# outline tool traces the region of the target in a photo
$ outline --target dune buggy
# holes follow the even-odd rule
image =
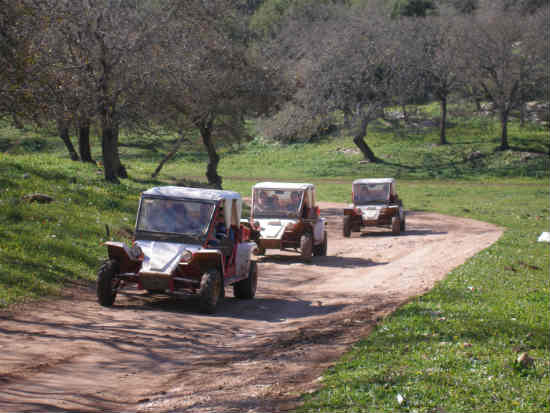
[[[267,249],[290,250],[300,251],[301,256],[307,260],[311,259],[312,255],[319,256],[327,256],[327,236],[325,219],[320,216],[320,210],[315,201],[315,186],[307,183],[290,183],[262,182],[253,186],[250,224],[254,238],[258,246],[256,253],[263,256]]]
[[[240,194],[229,191],[169,186],[152,188],[142,193],[138,211],[132,248],[121,242],[106,242],[108,258],[99,269],[97,283],[97,299],[102,306],[112,306],[118,292],[125,289],[146,290],[150,293],[161,293],[178,295],[195,294],[200,295],[200,311],[212,314],[224,295],[224,287],[232,284],[234,294],[237,298],[252,299],[256,292],[258,272],[256,262],[251,259],[252,251],[257,245],[249,240],[250,232],[249,228],[240,224],[242,202]]]
[[[397,195],[395,181],[393,178],[380,178],[378,179],[360,179],[353,181],[352,188],[352,196],[353,204],[344,209],[343,228],[343,237],[350,237],[352,232],[359,232],[365,227],[384,227],[391,228],[393,234],[399,234],[405,230],[405,213],[402,202]]]

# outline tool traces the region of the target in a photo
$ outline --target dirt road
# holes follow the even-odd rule
[[[293,406],[301,393],[317,388],[322,371],[356,341],[367,334],[375,323],[412,297],[424,293],[452,269],[499,238],[502,230],[490,224],[424,212],[408,212],[406,233],[396,237],[386,229],[346,239],[341,236],[341,204],[323,203],[321,212],[328,220],[329,239],[328,256],[314,259],[310,265],[302,263],[297,254],[269,252],[260,260],[257,299],[244,301],[233,299],[230,287],[226,292],[227,297],[214,316],[199,315],[196,298],[175,300],[167,297],[118,297],[114,307],[105,309],[97,305],[93,288],[73,289],[62,299],[33,304],[21,310],[0,314],[0,411],[152,411],[156,412],[189,410],[195,412],[225,411],[281,411]]]

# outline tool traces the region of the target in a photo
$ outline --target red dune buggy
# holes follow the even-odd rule
[[[232,285],[235,297],[246,299],[253,298],[256,292],[258,272],[256,262],[251,259],[251,252],[257,245],[249,240],[250,228],[240,224],[242,203],[240,194],[229,191],[168,186],[152,188],[142,193],[137,214],[133,246],[129,247],[122,242],[106,242],[109,257],[99,269],[97,283],[97,299],[102,306],[112,306],[118,292],[132,287],[138,290],[146,290],[151,293],[161,293],[178,295],[195,294],[200,295],[200,310],[207,313],[214,313],[218,303],[224,297],[224,286]]]

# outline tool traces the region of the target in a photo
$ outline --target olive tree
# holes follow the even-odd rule
[[[36,46],[36,41],[46,23],[40,15],[39,10],[31,2],[23,1],[0,0],[0,68],[0,114],[11,116],[16,126],[22,127],[22,117],[31,116],[39,109],[39,103],[34,97],[34,92],[36,88],[44,85],[41,72],[36,62],[40,50]]]
[[[285,31],[281,47],[296,64],[288,69],[295,79],[295,90],[293,94],[292,105],[300,109],[302,119],[326,119],[337,111],[341,111],[347,119],[347,124],[351,128],[354,142],[366,159],[375,163],[379,160],[365,140],[369,123],[382,114],[383,108],[393,100],[392,82],[396,79],[399,67],[395,50],[397,43],[394,34],[394,24],[382,8],[377,7],[377,1],[366,7],[356,9],[340,6],[331,6],[326,13],[322,14],[317,10],[319,18],[307,25],[300,21],[291,22]]]
[[[434,97],[439,101],[441,114],[440,119],[440,124],[439,143],[443,145],[448,143],[446,138],[447,106],[449,97],[452,92],[457,90],[462,83],[459,74],[459,68],[457,64],[457,54],[459,37],[457,33],[456,17],[452,15],[446,15],[444,16],[435,16],[427,18],[423,23],[419,31],[422,35],[420,41],[423,59],[422,71],[424,72],[430,90]]]
[[[493,103],[499,115],[501,125],[500,150],[509,149],[508,134],[508,123],[511,110],[520,106],[523,102],[522,90],[530,84],[548,85],[548,46],[549,40],[548,17],[548,7],[539,9],[536,13],[526,16],[513,9],[505,9],[500,2],[489,2],[476,12],[473,18],[464,19],[461,26],[460,51],[461,71],[466,81],[475,83]]]
[[[180,132],[180,143],[185,139],[183,131],[198,130],[202,144],[208,155],[206,176],[210,185],[221,188],[222,179],[217,170],[220,159],[217,146],[245,135],[244,121],[247,116],[257,116],[266,111],[277,97],[278,91],[277,73],[260,51],[249,46],[245,16],[241,15],[232,2],[220,0],[209,3],[208,9],[201,7],[202,1],[190,2],[185,10],[179,10],[174,19],[157,33],[158,43],[166,46],[163,50],[159,50],[156,59],[156,66],[152,67],[147,86],[149,111],[154,114],[155,121]],[[189,14],[189,5],[193,5],[193,15]]]
[[[118,138],[121,125],[127,120],[129,107],[137,105],[131,98],[137,96],[131,92],[140,85],[146,75],[144,61],[150,49],[157,47],[152,40],[156,30],[165,23],[177,8],[185,6],[179,2],[165,2],[161,5],[145,0],[132,1],[122,0],[85,0],[75,1],[37,0],[42,8],[40,13],[56,23],[48,26],[44,34],[44,48],[49,51],[43,59],[49,63],[45,67],[56,80],[52,85],[56,85],[50,96],[52,102],[57,102],[58,113],[69,114],[62,116],[62,120],[70,120],[80,128],[80,142],[85,146],[91,120],[97,120],[101,131],[104,172],[106,181],[117,182],[119,177],[127,177],[126,168],[121,164],[118,148]]]

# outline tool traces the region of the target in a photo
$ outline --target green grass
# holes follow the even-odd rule
[[[257,179],[316,182],[319,200],[347,202],[350,196],[350,183],[353,178],[396,176],[400,194],[408,209],[432,211],[486,221],[502,226],[506,231],[499,241],[453,271],[431,291],[407,304],[377,326],[376,331],[359,343],[325,374],[321,391],[304,397],[304,406],[298,411],[550,411],[549,280],[549,246],[535,240],[549,225],[549,196],[548,129],[532,125],[522,129],[514,122],[510,125],[510,151],[497,152],[499,125],[490,118],[464,118],[459,107],[453,108],[447,146],[439,146],[437,127],[404,127],[396,129],[382,121],[372,123],[367,140],[383,163],[362,163],[349,136],[327,138],[318,143],[281,146],[256,139],[239,150],[221,149],[220,175],[224,176],[224,188],[235,190],[247,197]],[[173,142],[173,138],[121,136],[121,155],[131,177],[118,185],[104,183],[101,167],[69,161],[60,139],[49,133],[31,128],[16,130],[0,121],[0,308],[26,300],[57,294],[73,282],[93,283],[98,265],[105,258],[105,248],[100,245],[105,239],[128,240],[133,226],[140,191],[159,184],[203,179],[207,159],[198,145],[186,146],[163,170],[156,181],[149,176]],[[22,197],[38,192],[53,196],[54,202],[47,204],[30,203]],[[519,352],[525,351],[536,360],[531,368],[520,368],[514,361]],[[93,135],[93,155],[99,159],[99,140]],[[481,157],[469,160],[470,153],[480,151]],[[432,104],[424,111],[434,117]],[[405,398],[402,404],[397,403],[397,394]]]
[[[373,333],[359,343],[323,376],[323,389],[304,398],[305,403],[300,412],[408,411],[429,412],[449,411],[518,412],[546,412],[550,410],[549,280],[549,244],[535,242],[540,233],[548,230],[549,195],[548,180],[544,186],[529,186],[523,183],[505,186],[471,185],[455,182],[450,185],[404,184],[404,197],[414,209],[425,209],[487,221],[504,227],[505,231],[500,240],[453,271],[431,291],[407,304],[378,325]],[[527,352],[535,361],[533,367],[521,368],[514,362],[521,352]],[[405,400],[400,406],[396,395],[401,395]]]

